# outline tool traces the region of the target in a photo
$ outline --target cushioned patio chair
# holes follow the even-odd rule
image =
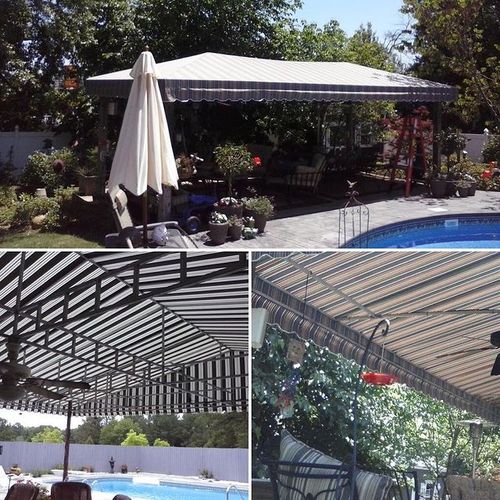
[[[31,483],[18,482],[13,484],[9,489],[5,498],[5,500],[35,500],[38,496],[39,492],[39,488],[35,484]]]
[[[51,500],[91,500],[91,489],[89,485],[82,482],[77,482],[66,481],[62,482],[57,482],[52,485],[51,492]]]
[[[333,500],[348,500],[350,495],[352,474],[351,467],[305,444],[293,436],[284,429],[281,434],[280,457],[278,461],[264,461],[269,467],[275,500],[322,500],[326,498]],[[392,500],[394,496],[394,481],[388,476],[358,470],[356,475],[355,500]]]
[[[309,165],[299,165],[295,167],[293,173],[279,175],[279,172],[274,172],[270,171],[265,180],[266,185],[283,186],[286,188],[289,202],[291,201],[293,192],[298,190],[307,191],[315,194],[319,184],[327,168],[326,155],[322,153],[315,153]]]
[[[108,193],[111,200],[113,215],[118,232],[109,234],[105,236],[105,248],[136,248],[142,246],[142,225],[134,225],[129,211],[127,194],[120,188],[115,188]],[[152,223],[147,225],[148,234],[151,235],[155,227],[165,225],[170,235],[166,248],[197,248],[197,246],[179,225],[176,221],[167,221],[165,222]]]

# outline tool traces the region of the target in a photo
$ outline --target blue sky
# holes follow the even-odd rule
[[[365,24],[371,22],[380,39],[384,38],[386,32],[394,30],[401,27],[404,23],[404,16],[398,12],[404,1],[400,0],[307,0],[303,0],[303,8],[296,13],[297,19],[304,19],[309,22],[314,22],[320,26],[325,24],[332,19],[336,19],[339,23],[341,28],[350,36],[361,24]]]

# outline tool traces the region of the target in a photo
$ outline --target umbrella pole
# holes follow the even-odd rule
[[[146,190],[143,195],[142,201],[143,227],[143,247],[146,248],[148,247],[148,237],[147,233],[148,215],[148,205],[147,190]]]
[[[72,407],[72,402],[71,399],[68,403],[67,424],[66,428],[65,437],[64,457],[63,464],[63,481],[66,481],[68,477],[68,470],[69,454],[71,425]]]

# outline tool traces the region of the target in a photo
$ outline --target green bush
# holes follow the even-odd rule
[[[14,191],[8,186],[0,186],[0,226],[9,226],[12,222],[14,215],[16,207],[17,197]]]
[[[22,194],[19,200],[15,206],[15,210],[12,219],[11,224],[14,228],[31,227],[32,218],[39,215],[45,215],[52,211],[58,209],[58,202],[53,198],[46,198],[36,197],[26,194]]]
[[[78,159],[74,152],[67,148],[64,148],[49,154],[37,151],[28,157],[26,166],[20,180],[27,190],[33,191],[37,188],[45,187],[48,195],[52,195],[58,187],[62,187],[69,186],[76,183],[78,164]]]
[[[56,188],[53,198],[55,202],[47,214],[43,227],[45,230],[54,231],[67,227],[79,220],[79,207],[74,195],[78,192],[78,188],[74,187]]]
[[[482,151],[483,161],[485,162],[496,161],[500,163],[500,135],[493,135],[495,136],[490,136],[488,141],[484,147]]]
[[[159,438],[156,438],[153,444],[154,447],[170,447],[170,443],[166,440],[163,440]]]

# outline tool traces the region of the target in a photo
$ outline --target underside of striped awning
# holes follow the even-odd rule
[[[89,382],[90,390],[47,388],[65,394],[62,400],[54,401],[29,393],[23,400],[3,403],[4,408],[59,414],[66,414],[68,402],[72,401],[73,414],[83,416],[165,414],[201,412],[246,411],[248,383],[248,265],[245,252],[2,252],[0,256],[0,335],[6,340],[13,336],[20,339],[22,349],[18,361],[28,366],[35,377]],[[7,359],[5,342],[0,345],[0,361]]]
[[[157,64],[157,75],[164,102],[183,101],[217,101],[221,102],[274,101],[364,102],[369,101],[419,102],[444,102],[456,99],[457,89],[451,86],[414,77],[375,69],[347,62],[321,62],[272,60],[213,53],[204,53]],[[87,93],[101,97],[116,98],[125,98],[129,96],[132,80],[129,69],[88,78],[85,84]]]
[[[269,322],[356,361],[360,361],[373,327],[384,317],[391,321],[390,333],[385,340],[385,350],[382,363],[382,337],[375,337],[366,366],[374,370],[381,370],[396,375],[401,382],[426,394],[500,424],[500,378],[489,374],[499,351],[490,344],[490,334],[500,329],[500,309],[497,304],[500,293],[500,254],[489,252],[340,252],[254,254],[253,306],[267,308],[270,314]],[[307,301],[303,300],[309,275]],[[453,355],[458,352],[469,350],[473,352]]]

